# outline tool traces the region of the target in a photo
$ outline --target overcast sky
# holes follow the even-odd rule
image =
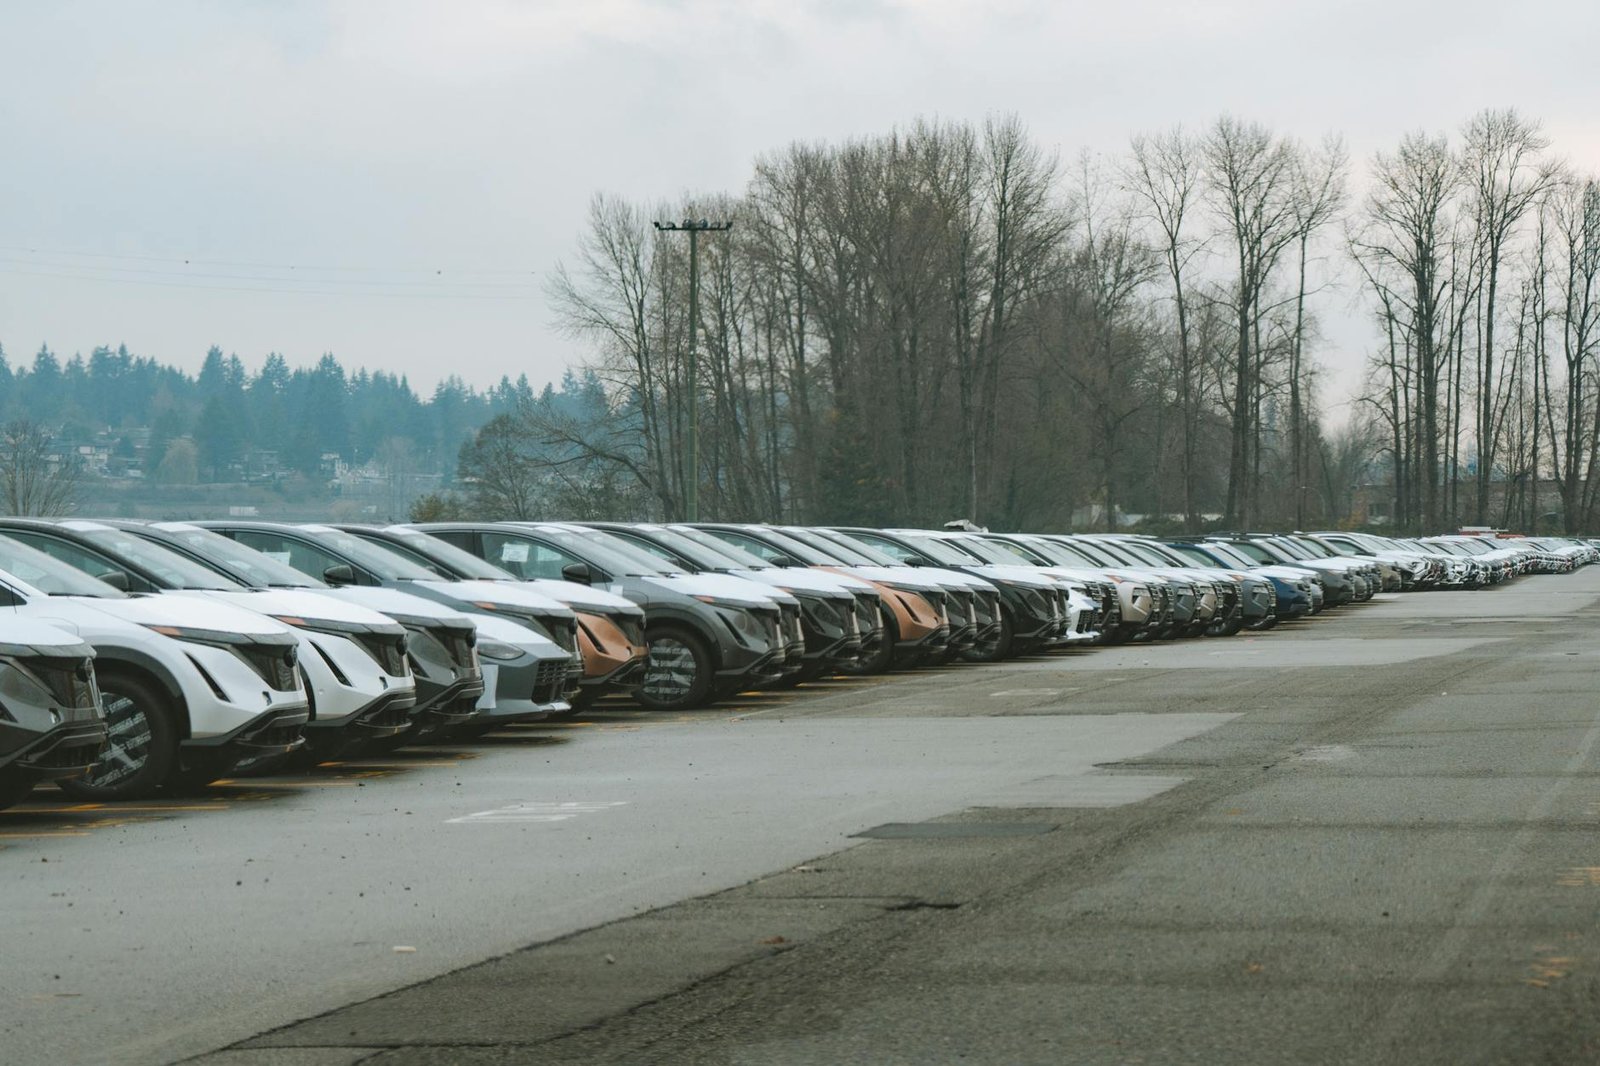
[[[1359,163],[1412,128],[1452,132],[1479,108],[1512,106],[1542,119],[1561,152],[1586,169],[1600,171],[1600,5],[1591,0],[1482,2],[1192,0],[1076,2],[913,0],[573,0],[376,0],[372,2],[0,0],[0,343],[17,363],[46,342],[63,355],[117,342],[192,370],[212,343],[256,366],[273,350],[299,365],[331,350],[346,364],[403,371],[424,391],[452,371],[479,385],[524,372],[541,384],[584,353],[552,330],[541,279],[572,249],[590,196],[600,189],[643,200],[742,187],[753,155],[796,139],[829,140],[885,131],[920,115],[969,120],[1012,110],[1061,155],[1122,151],[1130,134],[1235,113],[1309,140],[1342,131]],[[1325,296],[1334,400],[1353,386],[1366,339],[1343,294]]]

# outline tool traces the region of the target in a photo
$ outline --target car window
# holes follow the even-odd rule
[[[770,563],[785,557],[785,553],[777,548],[756,539],[737,532],[719,529],[709,532],[714,536],[725,541]]]
[[[109,574],[120,574],[128,581],[130,591],[148,592],[157,590],[149,581],[130,572],[122,565],[98,553],[68,541],[30,530],[7,530],[7,535],[97,580]]]
[[[492,564],[510,572],[522,580],[546,579],[563,580],[563,567],[583,562],[577,556],[551,545],[525,537],[496,532],[485,531],[482,535],[485,555]]]
[[[253,530],[239,530],[232,534],[235,540],[301,572],[319,580],[323,579],[326,572],[330,567],[348,565],[345,561],[326,550],[298,538],[289,537],[275,531]]]

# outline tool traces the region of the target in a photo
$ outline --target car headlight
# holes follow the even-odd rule
[[[480,656],[500,661],[511,661],[523,657],[524,651],[516,646],[496,641],[486,641],[480,640],[477,646]]]
[[[760,623],[753,612],[741,605],[720,600],[710,596],[695,597],[714,609],[722,619],[738,633],[744,636],[759,638],[764,636]]]

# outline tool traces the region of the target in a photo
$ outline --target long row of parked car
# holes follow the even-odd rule
[[[455,522],[414,525],[294,525],[254,521],[159,522],[0,518],[0,678],[0,807],[20,801],[38,781],[55,780],[71,796],[101,802],[196,787],[249,766],[260,768],[575,713],[606,695],[629,696],[651,710],[690,709],[744,690],[791,687],[823,677],[958,662],[987,662],[1077,644],[1224,637],[1371,598],[1380,591],[1486,587],[1525,572],[1563,573],[1600,559],[1591,543],[1556,538],[1499,540],[1457,535],[1404,541],[1358,533],[1238,534],[1167,540],[1127,535],[996,534],[970,527],[935,530],[653,523]]]

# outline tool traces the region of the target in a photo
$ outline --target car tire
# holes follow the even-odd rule
[[[35,782],[30,776],[13,776],[0,773],[0,810],[15,806],[27,798],[33,790]]]
[[[685,710],[703,706],[711,701],[715,681],[713,660],[707,644],[694,630],[682,625],[669,624],[651,628],[647,633],[650,652],[643,683],[635,695],[636,702],[653,711]]]
[[[179,715],[171,696],[136,675],[120,672],[103,672],[99,679],[109,736],[108,743],[91,770],[79,777],[59,782],[63,792],[75,798],[93,801],[109,801],[147,798],[155,794],[178,768]]]

